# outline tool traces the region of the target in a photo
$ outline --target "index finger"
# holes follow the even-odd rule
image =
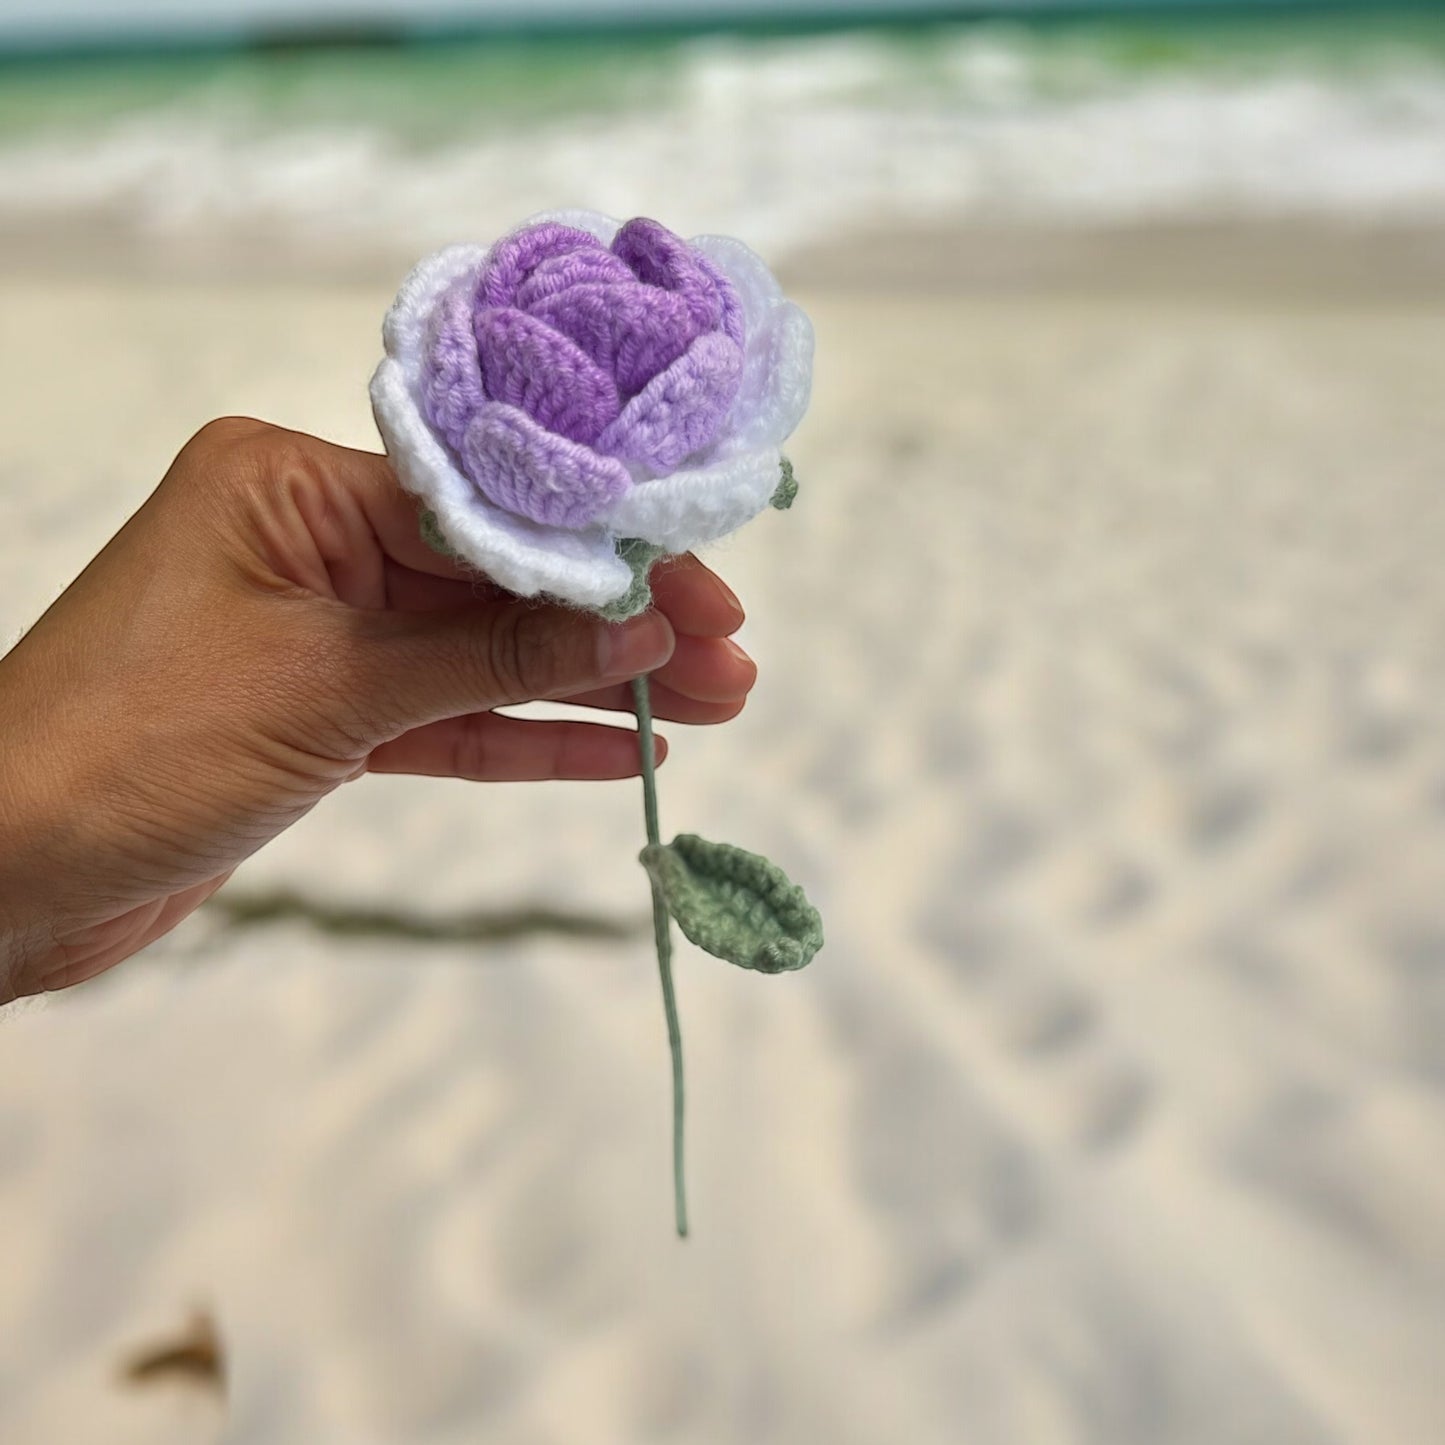
[[[654,568],[650,579],[655,607],[666,615],[677,633],[704,638],[730,637],[742,624],[745,614],[740,602],[722,580],[691,552],[661,560]]]
[[[362,506],[366,519],[383,552],[394,562],[414,571],[452,580],[476,582],[478,572],[453,557],[436,550],[423,537],[419,519],[425,509],[415,496],[403,489],[386,455],[326,444],[344,460],[344,473],[348,489]]]

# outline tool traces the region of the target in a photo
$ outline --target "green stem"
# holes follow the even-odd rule
[[[688,1231],[684,1175],[684,1083],[681,1036],[671,966],[670,918],[659,887],[652,882],[652,897],[655,938],[671,1056],[673,1103],[673,1156],[676,1229],[679,1237],[686,1238]],[[632,690],[638,722],[647,838],[650,845],[661,845],[656,786],[656,762],[649,680],[644,676],[632,681]]]

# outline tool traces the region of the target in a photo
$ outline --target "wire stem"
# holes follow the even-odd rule
[[[676,1230],[680,1238],[685,1238],[688,1233],[684,1171],[684,1082],[681,1035],[671,965],[670,917],[656,882],[652,886],[654,930],[671,1058],[673,1106],[673,1157]],[[652,846],[661,844],[656,785],[656,757],[648,678],[644,676],[633,680],[631,685],[638,722],[647,840]]]

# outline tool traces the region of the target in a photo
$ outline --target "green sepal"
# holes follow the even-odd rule
[[[771,860],[732,845],[714,843],[692,834],[680,834],[669,845],[648,845],[640,856],[668,911],[689,940],[707,952],[736,965],[769,974],[800,969],[810,962],[823,943],[822,919],[803,892]]]
[[[771,506],[778,510],[788,510],[792,505],[799,490],[792,464],[788,458],[784,457],[781,460],[781,478],[771,498]]]
[[[426,544],[435,552],[446,557],[455,558],[459,556],[447,541],[442,531],[435,513],[430,510],[424,510],[419,514],[418,523],[420,535]]]
[[[607,621],[622,621],[646,611],[652,602],[649,574],[653,563],[664,555],[665,549],[642,539],[630,538],[621,540],[618,546],[618,554],[629,566],[632,572],[632,582],[628,593],[596,610]]]

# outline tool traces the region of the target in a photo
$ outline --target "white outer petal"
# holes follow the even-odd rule
[[[420,362],[427,320],[438,298],[449,285],[469,270],[481,268],[489,253],[489,248],[471,244],[457,244],[445,248],[425,258],[415,266],[405,279],[383,323],[383,340],[387,354],[396,358],[413,374]]]
[[[715,449],[718,457],[730,456],[762,446],[779,446],[801,421],[810,400],[815,332],[806,314],[792,302],[784,301],[774,306],[758,330],[750,335],[739,394],[728,417],[725,434]]]
[[[726,275],[738,293],[744,309],[746,358],[743,384],[716,456],[730,456],[763,444],[778,445],[798,426],[810,400],[814,341],[813,326],[803,311],[785,298],[779,284],[761,257],[743,242],[727,236],[705,235],[692,238],[691,243]]]
[[[388,353],[371,379],[371,396],[374,414],[388,454],[404,486],[429,504],[447,541],[464,559],[513,592],[527,597],[543,591],[578,606],[597,607],[626,594],[632,582],[630,569],[616,554],[613,538],[600,528],[577,531],[545,526],[494,507],[460,471],[422,416],[415,392],[427,317],[441,292],[467,270],[486,260],[486,248],[456,245],[423,260],[404,283],[382,329]]]
[[[776,447],[765,447],[739,455],[730,456],[701,467],[679,470],[663,478],[640,482],[600,518],[620,537],[640,537],[675,554],[726,535],[752,519],[768,505],[780,479],[780,455]]]
[[[581,606],[600,606],[625,594],[631,583],[630,569],[615,554],[613,537],[640,537],[676,553],[729,534],[766,508],[781,477],[778,445],[796,426],[809,403],[814,331],[804,312],[787,300],[763,259],[742,242],[725,236],[698,236],[689,242],[716,264],[737,288],[745,319],[749,369],[728,432],[705,464],[638,484],[598,519],[607,530],[572,531],[544,526],[493,507],[458,470],[421,415],[412,383],[419,373],[427,317],[440,294],[455,278],[486,261],[487,247],[456,245],[423,260],[405,281],[383,327],[388,355],[372,379],[372,399],[378,425],[403,483],[432,506],[444,535],[460,554],[510,590],[526,596],[543,591]],[[580,228],[609,246],[622,223],[594,210],[562,209],[535,214],[526,224],[550,220]]]
[[[706,234],[691,238],[689,244],[713,262],[734,285],[743,307],[746,331],[745,340],[750,340],[758,326],[762,324],[770,310],[784,299],[780,285],[760,256],[744,243],[732,237]]]

